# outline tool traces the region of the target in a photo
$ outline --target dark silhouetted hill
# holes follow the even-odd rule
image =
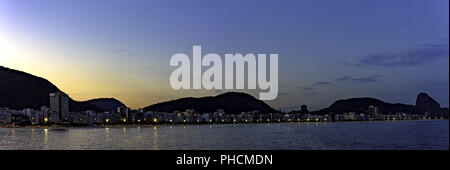
[[[118,108],[116,107],[124,106],[126,107],[123,103],[116,99],[112,98],[100,98],[98,99],[94,99],[86,101],[86,103],[89,103],[94,105],[100,108],[101,110],[106,111],[114,111]]]
[[[49,94],[55,92],[61,91],[57,87],[47,80],[24,72],[11,69],[0,66],[0,107],[6,107],[12,109],[18,109],[29,108],[38,109],[42,106],[49,106]],[[71,111],[80,111],[87,110],[102,111],[102,106],[98,107],[95,105],[88,102],[84,102],[76,101],[70,98],[69,102]]]
[[[164,112],[183,111],[187,109],[193,109],[198,112],[202,113],[209,112],[214,112],[219,109],[223,109],[227,113],[238,113],[252,111],[258,111],[261,113],[273,113],[278,112],[262,101],[257,99],[250,95],[245,93],[229,92],[217,96],[213,96],[197,98],[188,97],[156,104],[144,108],[145,111],[160,111]]]
[[[422,92],[417,96],[416,103],[416,107],[420,112],[437,113],[441,111],[441,108],[439,103],[432,98],[427,94]]]
[[[417,109],[412,105],[403,104],[399,103],[393,104],[382,101],[374,98],[370,98],[366,97],[367,98],[354,98],[339,100],[333,103],[330,107],[317,111],[315,112],[320,113],[326,113],[333,112],[338,114],[342,113],[351,112],[355,112],[359,113],[368,111],[369,106],[375,106],[379,108],[381,112],[385,114],[392,113],[400,112],[411,113],[417,113]]]
[[[398,103],[394,104],[385,102],[374,98],[354,98],[339,100],[333,103],[330,107],[320,110],[316,111],[316,113],[327,113],[332,112],[337,113],[356,112],[358,113],[363,112],[367,112],[369,106],[375,106],[380,108],[381,112],[385,114],[392,113],[401,112],[415,114],[424,114],[425,112],[434,113],[439,113],[446,110],[440,107],[439,103],[437,102],[425,93],[420,93],[417,98],[415,106],[411,105],[404,104]]]

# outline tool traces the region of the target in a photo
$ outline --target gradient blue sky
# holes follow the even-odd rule
[[[248,0],[158,0],[41,0],[37,1],[21,0],[1,0],[0,5],[0,65],[24,71],[48,79],[76,100],[84,100],[101,97],[115,97],[134,109],[179,97],[214,95],[225,91],[189,90],[177,91],[170,88],[169,77],[174,68],[168,65],[173,54],[182,52],[191,55],[193,45],[202,45],[204,53],[259,53],[279,53],[279,95],[277,100],[266,102],[277,109],[297,109],[302,104],[307,104],[311,110],[326,107],[337,99],[355,97],[375,97],[388,102],[414,104],[416,95],[424,90],[444,106],[449,106],[449,0],[376,0],[371,1],[351,0],[292,0],[274,1]],[[257,97],[257,91],[247,91]]]

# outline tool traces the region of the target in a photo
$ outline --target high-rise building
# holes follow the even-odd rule
[[[375,117],[379,115],[379,108],[375,106],[369,106],[369,114],[371,117]]]
[[[9,110],[0,108],[0,124],[10,124],[12,121],[12,115],[10,111]]]
[[[61,92],[57,92],[53,93],[50,93],[50,111],[58,115],[58,122],[61,123],[65,115],[68,115],[69,111],[69,98],[65,93]]]
[[[301,114],[305,114],[309,113],[308,108],[307,110],[307,105],[301,105],[301,109],[300,112]]]
[[[117,108],[117,112],[120,116],[121,121],[126,122],[127,120],[128,119],[129,119],[131,111],[130,108],[128,108],[124,106],[120,106],[118,107]]]

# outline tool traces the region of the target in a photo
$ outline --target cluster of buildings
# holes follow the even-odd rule
[[[447,119],[442,116],[436,117],[438,116],[430,116],[426,114],[424,115],[409,114],[400,112],[399,113],[391,114],[381,114],[374,116],[364,113],[348,112],[349,113],[338,114],[334,115],[334,121],[363,121],[384,120],[419,120],[440,119]]]
[[[55,124],[60,125],[93,125],[116,124],[142,124],[181,123],[240,123],[261,122],[265,121],[269,122],[278,120],[279,122],[283,117],[279,114],[261,114],[257,111],[247,112],[238,115],[230,114],[226,114],[222,109],[212,113],[198,113],[194,110],[190,109],[183,111],[176,111],[172,113],[162,112],[144,111],[143,109],[133,110],[122,106],[113,111],[107,112],[97,112],[90,110],[79,112],[70,112],[69,107],[69,97],[62,92],[50,93],[50,103],[49,107],[43,106],[38,110],[29,108],[20,110],[11,110],[7,108],[0,108],[0,125],[51,125]]]
[[[385,113],[387,114],[382,113],[379,107],[374,106],[370,106],[363,112],[358,113],[356,112],[334,113],[333,112],[327,113],[311,114],[306,110],[306,105],[302,105],[301,110],[296,112],[290,112],[296,114],[294,113],[300,114],[300,121],[311,122],[334,121],[365,121],[388,120],[419,120],[442,119],[448,119],[448,114],[436,113],[414,114],[401,112],[391,113]]]
[[[54,124],[63,125],[96,125],[119,124],[167,124],[190,123],[258,123],[281,122],[316,122],[339,121],[359,121],[382,120],[408,120],[431,119],[448,119],[448,117],[439,117],[431,115],[427,113],[423,115],[416,115],[404,113],[386,114],[382,114],[379,108],[374,106],[370,106],[365,113],[350,112],[341,114],[327,113],[329,114],[312,114],[307,110],[306,105],[302,105],[300,112],[260,114],[258,111],[244,112],[237,114],[227,114],[221,109],[211,113],[199,113],[194,110],[190,109],[183,111],[175,111],[171,113],[151,111],[144,111],[143,109],[133,110],[122,106],[111,112],[97,112],[90,110],[79,112],[69,112],[69,99],[67,95],[60,92],[50,94],[50,107],[43,106],[38,110],[30,109],[16,110],[12,110],[5,108],[0,108],[0,125],[50,125]]]
[[[413,114],[401,112],[383,114],[379,108],[380,107],[373,106],[369,106],[366,111],[361,113],[353,112],[348,112],[340,114],[328,113],[330,114],[325,114],[324,117],[329,117],[329,115],[331,116],[331,120],[334,121],[364,121],[385,120],[419,120],[442,119],[448,119],[448,113],[446,117],[445,114],[432,114],[428,113],[422,114]],[[323,116],[319,116],[318,120],[319,120],[326,119],[324,118],[320,118]],[[314,115],[312,120],[317,120],[317,119],[318,118],[314,119]]]

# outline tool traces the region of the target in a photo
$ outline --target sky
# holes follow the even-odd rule
[[[417,94],[425,91],[443,106],[449,107],[449,0],[383,0],[371,1],[349,0],[226,0],[87,0],[0,0],[0,65],[46,78],[74,99],[80,101],[103,97],[114,97],[134,109],[173,99],[191,96],[196,97],[217,95],[227,90],[173,90],[168,79],[175,67],[169,66],[171,57],[177,53],[185,53],[192,57],[192,45],[202,45],[202,54],[213,53],[223,56],[227,53],[260,53],[264,54],[277,53],[279,57],[279,91],[277,100],[265,101],[275,109],[288,110],[298,109],[304,103],[311,111],[327,107],[338,99],[357,97],[373,97],[392,103],[414,104]],[[244,90],[256,97],[259,91]]]

